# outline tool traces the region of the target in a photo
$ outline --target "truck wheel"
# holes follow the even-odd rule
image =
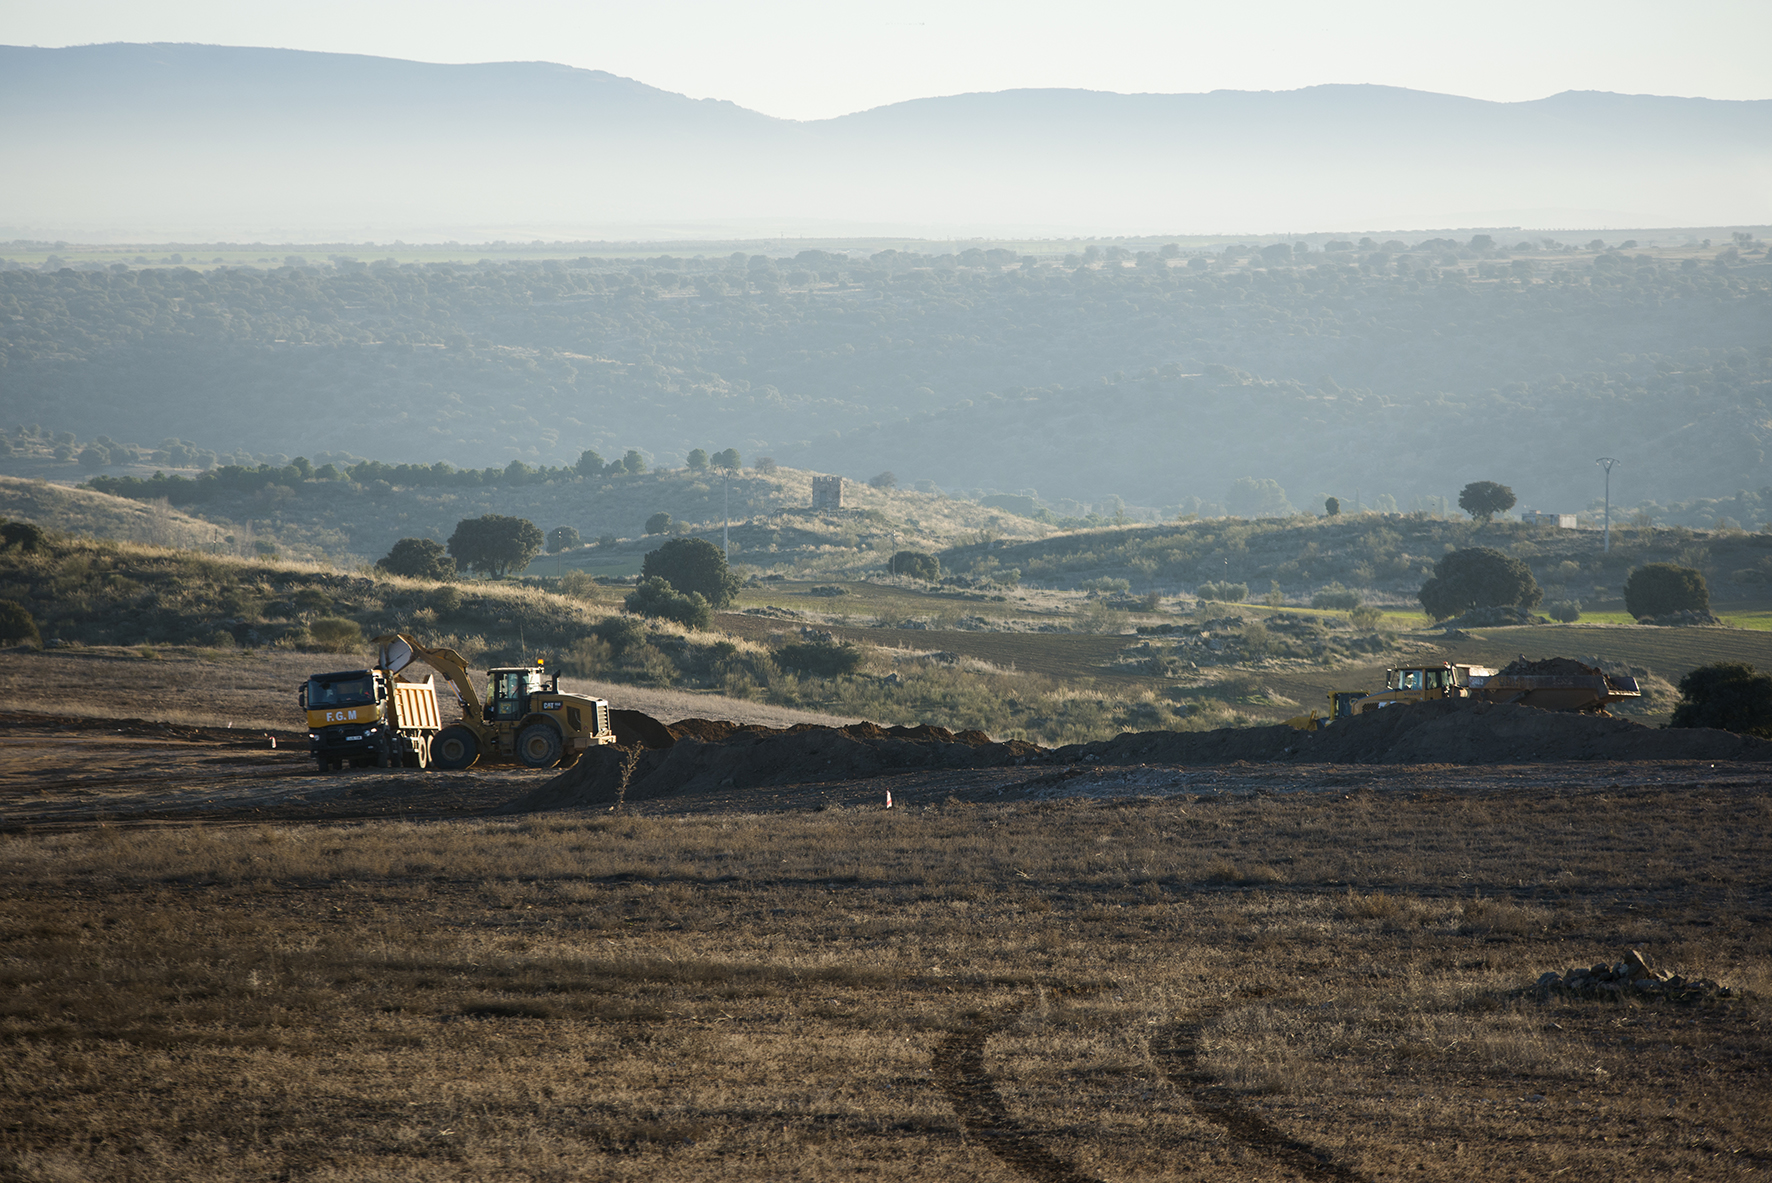
[[[326,773],[332,770],[332,760],[326,754],[322,753],[315,756],[318,769],[321,773]]]
[[[439,769],[452,770],[466,769],[476,761],[480,753],[478,739],[472,730],[460,725],[453,725],[440,731],[433,742],[433,762]]]
[[[549,723],[535,723],[524,729],[517,738],[517,754],[524,764],[533,768],[548,768],[558,763],[562,755],[563,745],[559,731]]]

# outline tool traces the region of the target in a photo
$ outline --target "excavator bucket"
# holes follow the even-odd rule
[[[404,638],[396,637],[381,645],[381,665],[391,673],[398,673],[411,663],[416,658],[412,647]]]

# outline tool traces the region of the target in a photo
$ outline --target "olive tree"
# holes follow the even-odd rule
[[[741,583],[739,576],[731,570],[722,549],[701,538],[676,538],[645,555],[642,571],[643,579],[661,578],[679,593],[699,593],[713,608],[724,608],[732,603]]]
[[[1421,587],[1418,598],[1431,617],[1445,619],[1479,607],[1516,606],[1528,609],[1534,608],[1542,601],[1542,593],[1528,567],[1518,559],[1490,548],[1467,548],[1448,553],[1436,562],[1434,575]]]
[[[547,548],[549,553],[555,554],[580,546],[582,541],[580,534],[575,528],[568,526],[558,526],[547,533]]]
[[[1636,618],[1657,617],[1684,611],[1708,612],[1710,604],[1708,587],[1702,573],[1692,568],[1669,562],[1647,564],[1632,570],[1626,580],[1623,591],[1627,610]]]
[[[488,514],[480,517],[461,520],[448,541],[448,551],[460,566],[499,578],[511,571],[524,569],[542,550],[546,540],[539,527],[526,519],[503,515]]]
[[[1772,675],[1758,673],[1752,665],[1738,662],[1721,662],[1694,669],[1681,678],[1678,687],[1682,698],[1672,714],[1669,726],[1679,728],[1710,727],[1772,739]]]
[[[379,569],[393,575],[442,581],[454,578],[458,572],[456,561],[445,552],[444,546],[430,539],[414,538],[402,538],[395,543],[388,554],[376,564]]]
[[[1484,521],[1490,521],[1496,513],[1505,512],[1516,504],[1515,494],[1510,487],[1490,481],[1476,481],[1466,485],[1459,494],[1458,504],[1475,518]]]

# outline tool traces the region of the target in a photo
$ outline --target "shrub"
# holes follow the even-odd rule
[[[847,643],[840,644],[824,641],[791,643],[776,651],[774,658],[779,667],[814,676],[833,677],[854,672],[861,665],[862,655],[859,649]]]
[[[1625,583],[1623,593],[1627,609],[1634,618],[1656,617],[1683,611],[1709,611],[1710,602],[1707,584],[1701,572],[1689,567],[1664,562],[1649,564],[1632,570]]]
[[[1130,581],[1124,578],[1106,577],[1098,577],[1082,580],[1078,585],[1082,590],[1106,593],[1129,593],[1131,585]]]
[[[941,572],[939,560],[936,556],[924,552],[909,550],[901,550],[893,555],[890,561],[889,569],[894,574],[908,576],[933,582],[939,579]]]
[[[821,597],[839,597],[849,595],[849,590],[839,585],[815,585],[808,590],[809,595]]]
[[[360,647],[364,642],[360,626],[356,622],[340,617],[322,617],[312,622],[307,628],[313,644],[325,651],[338,653],[347,652]]]
[[[645,533],[649,535],[662,534],[670,532],[673,519],[668,512],[660,511],[650,516],[645,523]]]
[[[1772,739],[1772,675],[1757,673],[1753,665],[1737,662],[1723,662],[1696,668],[1681,678],[1678,687],[1682,698],[1672,715],[1669,726],[1683,728],[1710,727]]]
[[[711,621],[711,611],[707,600],[697,592],[678,592],[667,580],[655,576],[643,579],[636,589],[625,598],[624,605],[629,612],[642,616],[672,620],[694,630],[706,629]]]
[[[684,593],[697,593],[714,609],[724,608],[731,604],[742,582],[738,575],[731,571],[722,549],[705,540],[697,538],[679,538],[667,542],[645,555],[642,572],[644,578],[662,578],[673,588]]]
[[[15,546],[22,551],[29,552],[38,550],[44,545],[46,538],[45,532],[37,525],[27,522],[6,522],[0,525],[0,547],[9,548]]]
[[[432,590],[426,597],[426,606],[441,615],[453,612],[460,608],[462,601],[461,593],[455,587],[439,587]]]
[[[1360,594],[1337,583],[1332,583],[1313,595],[1311,601],[1311,608],[1345,611],[1351,611],[1361,606],[1361,598]]]
[[[442,545],[430,539],[402,538],[394,544],[389,553],[375,565],[380,569],[394,575],[443,581],[453,578],[457,573],[456,561],[448,555]]]
[[[14,600],[0,600],[0,644],[15,644],[35,642],[41,640],[39,630],[30,612],[25,606]]]
[[[1370,632],[1377,628],[1383,617],[1382,610],[1373,605],[1358,605],[1349,612],[1349,620],[1355,629]]]
[[[1209,581],[1199,585],[1195,594],[1200,600],[1225,602],[1242,602],[1247,598],[1248,592],[1247,584],[1239,583]]]
[[[1542,593],[1528,567],[1519,560],[1490,548],[1466,548],[1446,554],[1435,564],[1435,573],[1421,588],[1417,598],[1435,620],[1457,616],[1473,608],[1517,605],[1530,610],[1542,601]]]
[[[1547,615],[1552,619],[1564,623],[1572,623],[1580,619],[1581,611],[1579,603],[1573,600],[1562,600],[1553,602],[1547,605],[1545,610]]]

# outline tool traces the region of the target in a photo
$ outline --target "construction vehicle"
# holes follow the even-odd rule
[[[416,661],[432,668],[451,686],[461,706],[461,719],[439,729],[429,746],[429,765],[446,770],[464,769],[480,761],[512,759],[535,769],[571,764],[587,749],[617,743],[607,700],[560,693],[558,671],[546,678],[540,658],[535,666],[489,668],[486,696],[479,695],[465,659],[453,649],[426,647],[403,635],[391,634],[373,639],[378,651],[378,669],[392,679]]]
[[[1328,714],[1322,715],[1314,708],[1307,713],[1287,720],[1287,724],[1298,730],[1315,731],[1337,720],[1351,718],[1354,713],[1353,704],[1369,696],[1365,690],[1328,691]]]
[[[1514,703],[1554,711],[1603,712],[1608,704],[1641,697],[1640,688],[1633,677],[1608,675],[1592,667],[1578,666],[1580,673],[1510,673],[1476,665],[1442,662],[1387,670],[1385,690],[1352,703],[1352,712],[1361,714],[1391,706],[1450,698],[1461,698],[1494,703]]]
[[[429,677],[422,683],[400,678],[379,667],[313,675],[298,691],[298,700],[307,713],[309,749],[322,772],[346,766],[413,767],[422,769],[431,766],[433,741],[442,728],[434,679]]]

